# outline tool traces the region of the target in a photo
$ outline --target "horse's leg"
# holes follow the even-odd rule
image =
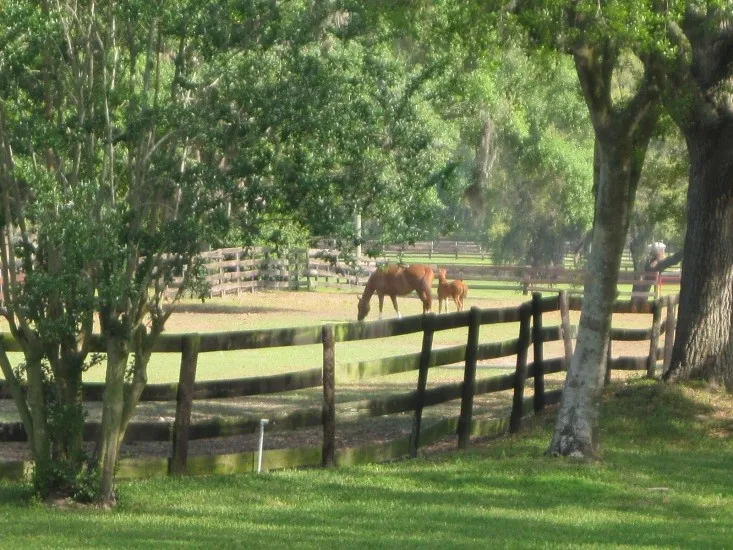
[[[423,313],[426,313],[432,311],[432,297],[431,290],[430,286],[426,285],[425,284],[425,288],[423,292],[424,296],[423,303]]]
[[[397,299],[396,295],[390,295],[395,311],[397,312],[397,316],[398,318],[402,318],[402,316],[399,310],[398,306]]]
[[[383,320],[383,308],[384,298],[384,294],[380,294],[378,295],[379,303],[379,320]]]

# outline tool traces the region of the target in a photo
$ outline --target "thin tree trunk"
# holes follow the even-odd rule
[[[101,471],[101,485],[100,498],[102,502],[113,503],[115,499],[114,490],[114,472],[118,454],[123,418],[124,396],[124,379],[129,353],[128,343],[122,339],[110,337],[107,344],[107,367],[103,400],[102,429],[97,446],[97,464]]]
[[[611,90],[613,71],[618,61],[618,48],[607,39],[596,44],[579,43],[574,52],[576,69],[593,124],[596,138],[594,170],[595,205],[592,244],[576,347],[569,366],[561,403],[548,453],[566,456],[593,457],[598,453],[600,401],[603,389],[613,306],[617,293],[618,274],[636,192],[647,148],[658,119],[658,90],[653,73],[647,71],[635,95],[619,109],[614,108]]]
[[[688,191],[688,225],[684,249],[695,253],[685,255],[682,273],[678,324],[670,368],[664,375],[665,380],[675,381],[691,379],[702,379],[725,386],[729,391],[733,391],[733,153],[733,120],[725,119],[716,126],[699,126],[685,131],[690,155],[690,183]]]
[[[68,418],[75,419],[67,426],[71,429],[66,432],[60,444],[63,455],[75,472],[80,472],[83,466],[83,428],[84,420],[82,411],[83,407],[82,396],[82,367],[79,363],[79,358],[67,359],[66,372],[63,397],[63,405],[68,413]]]
[[[600,401],[603,389],[613,305],[617,292],[617,280],[638,176],[631,172],[614,169],[614,167],[627,165],[615,150],[615,155],[602,154],[593,238],[588,268],[589,276],[584,287],[584,299],[575,351],[568,370],[560,409],[548,453],[568,456],[591,457],[597,454],[599,441],[598,432]]]
[[[651,272],[662,273],[668,268],[678,264],[683,259],[683,251],[679,251],[660,261],[654,260],[648,260],[643,266],[644,273]],[[654,283],[635,283],[632,288],[632,301],[636,304],[645,304],[648,300],[648,295]],[[641,295],[646,292],[646,296]]]

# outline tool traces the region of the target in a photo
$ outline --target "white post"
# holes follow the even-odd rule
[[[261,419],[260,422],[259,440],[258,451],[258,463],[257,472],[259,473],[261,472],[262,464],[263,444],[264,438],[264,426],[269,423],[269,419]]]

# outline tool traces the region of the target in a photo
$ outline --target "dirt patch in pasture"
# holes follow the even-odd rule
[[[314,325],[355,320],[357,289],[352,292],[296,292],[268,291],[206,301],[186,301],[170,319],[166,331],[170,333],[231,331]],[[271,395],[193,402],[192,423],[220,417],[229,418],[262,418],[296,409],[321,406],[321,388]],[[413,415],[408,413],[358,420],[346,409],[337,416],[336,446],[343,448],[390,441],[410,434]],[[337,405],[351,401],[414,391],[416,376],[396,375],[337,385]],[[257,449],[259,434],[190,441],[189,456],[247,452]],[[269,450],[322,445],[322,429],[318,427],[286,432],[265,430],[264,447]],[[511,391],[475,397],[474,414],[475,418],[507,418],[511,405]],[[133,421],[155,421],[171,425],[175,414],[175,402],[146,402],[140,404]],[[138,442],[124,443],[122,457],[170,456],[170,442]],[[465,306],[487,308],[507,307],[519,304],[527,298],[518,294],[511,298],[473,297],[470,293]],[[458,365],[429,371],[428,386],[462,381],[463,367]],[[423,426],[429,425],[432,420],[459,415],[460,400],[424,409]],[[504,373],[514,365],[515,357],[479,362],[478,377],[485,378]],[[0,461],[29,460],[27,443],[0,443]],[[648,342],[614,342],[613,356],[643,356],[648,353]],[[616,316],[613,323],[623,327],[648,328],[651,316]],[[422,305],[415,295],[400,299],[400,308],[403,315],[421,314]],[[545,357],[559,356],[564,352],[560,342],[545,343]],[[12,400],[1,400],[0,414],[6,420],[15,414]],[[547,390],[562,386],[562,374],[548,376]],[[99,420],[100,403],[89,403],[90,420]],[[377,319],[378,303],[374,298],[369,319]],[[385,318],[395,317],[388,299],[385,304]],[[560,324],[550,314],[544,325]],[[439,343],[436,347],[460,344],[459,340]],[[443,445],[455,445],[455,437],[445,439]],[[481,331],[481,338],[491,338],[491,330]],[[573,311],[571,322],[578,323],[578,313]],[[526,389],[526,397],[532,394],[531,380]],[[375,340],[372,348],[385,345]],[[384,357],[396,354],[385,350]]]

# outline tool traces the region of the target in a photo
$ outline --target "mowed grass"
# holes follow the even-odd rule
[[[595,463],[544,456],[551,435],[552,411],[518,435],[487,441],[475,441],[467,452],[447,452],[411,461],[329,470],[309,470],[195,478],[166,478],[120,484],[120,505],[112,511],[52,508],[33,502],[28,486],[0,483],[1,542],[4,548],[139,548],[162,547],[215,548],[637,548],[730,548],[733,537],[733,410],[729,396],[700,389],[666,386],[652,381],[637,380],[613,384],[607,391],[601,419],[603,457]]]

